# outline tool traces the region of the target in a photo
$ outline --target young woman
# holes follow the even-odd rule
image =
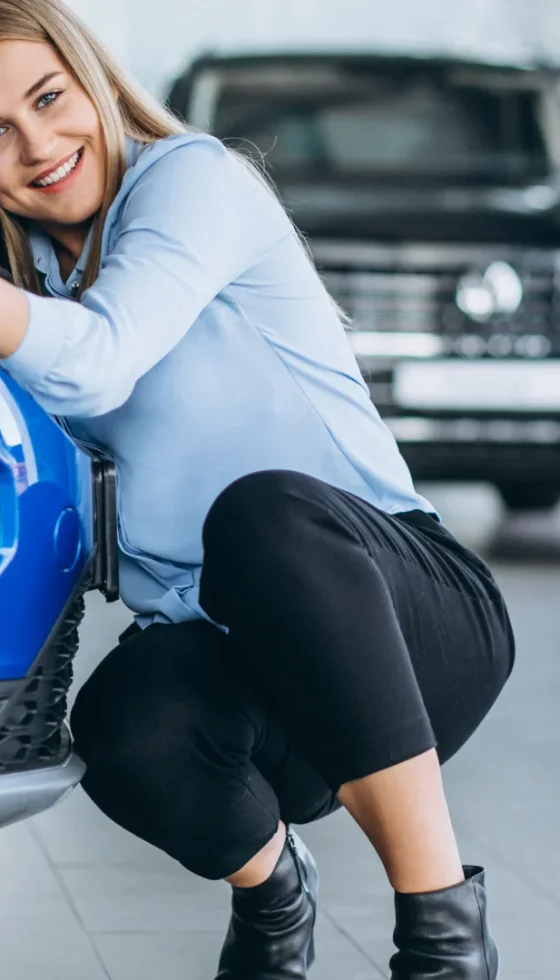
[[[461,863],[442,787],[440,766],[466,742],[495,702],[513,667],[514,643],[505,604],[487,566],[444,529],[429,502],[416,492],[398,448],[370,402],[337,310],[284,210],[260,174],[214,138],[184,128],[130,81],[93,36],[59,0],[0,0],[0,214],[13,282],[0,281],[0,362],[78,441],[99,447],[117,461],[122,597],[136,621],[80,691],[71,720],[76,743],[88,766],[83,788],[108,816],[200,876],[232,883],[232,916],[216,975],[223,980],[293,980],[305,977],[312,960],[318,874],[312,857],[289,827],[346,807],[378,852],[395,893],[393,980],[496,980],[499,959],[486,919],[484,868]]]

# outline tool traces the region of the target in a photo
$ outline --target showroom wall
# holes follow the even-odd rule
[[[194,53],[219,46],[235,48],[261,46],[285,48],[334,45],[356,48],[372,45],[403,48],[450,49],[498,59],[510,55],[522,57],[537,51],[560,60],[560,0],[465,0],[461,3],[451,3],[447,0],[365,0],[237,0],[205,0],[201,3],[170,0],[68,0],[73,8],[88,22],[110,48],[154,94],[161,96],[171,78]]]

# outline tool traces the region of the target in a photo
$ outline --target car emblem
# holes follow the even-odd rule
[[[478,323],[488,322],[496,313],[510,315],[516,312],[520,306],[523,298],[523,286],[519,275],[507,262],[494,262],[483,273],[475,272],[466,273],[459,281],[456,293],[456,303],[460,310],[472,320]]]

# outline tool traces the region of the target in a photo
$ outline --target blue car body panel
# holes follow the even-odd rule
[[[4,372],[0,371],[0,683],[25,677],[83,577],[94,551],[94,522],[91,458],[71,441],[64,431]]]
[[[73,748],[71,735],[65,721],[68,691],[72,680],[72,661],[78,647],[78,629],[84,609],[83,596],[87,588],[98,587],[113,598],[117,598],[116,571],[112,569],[111,589],[107,592],[104,560],[112,540],[105,527],[113,530],[116,520],[111,492],[115,477],[99,468],[99,464],[72,442],[66,433],[24,390],[0,369],[0,828],[33,815],[59,802],[80,782],[86,767]],[[100,521],[104,546],[99,548]]]

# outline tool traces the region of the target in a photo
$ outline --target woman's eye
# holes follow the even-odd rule
[[[52,92],[46,93],[39,99],[37,103],[37,107],[40,108],[46,107],[56,101],[61,92],[56,92]],[[45,105],[41,105],[42,102]]]
[[[38,99],[36,106],[39,109],[46,108],[54,103],[64,91],[52,91],[45,94]],[[9,127],[0,126],[0,137],[2,137]]]

